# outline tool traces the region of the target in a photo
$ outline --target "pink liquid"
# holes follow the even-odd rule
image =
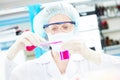
[[[69,51],[67,50],[63,51],[61,51],[60,54],[61,60],[69,59],[70,57]]]

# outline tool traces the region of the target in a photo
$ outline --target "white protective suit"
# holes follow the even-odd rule
[[[79,55],[81,54],[73,54],[70,59],[66,70],[65,74],[61,75],[61,74],[54,61],[50,52],[47,52],[38,59],[32,60],[34,61],[29,61],[26,63],[20,66],[19,66],[13,70],[10,80],[76,80],[77,77],[80,77],[80,80],[82,80],[87,72],[93,71],[95,70],[99,70],[103,69],[108,68],[114,64],[119,64],[120,59],[118,59],[112,56],[103,54],[104,55],[100,55],[101,57],[101,62],[99,63],[95,63],[95,62],[91,60],[91,61],[86,59],[81,56]]]

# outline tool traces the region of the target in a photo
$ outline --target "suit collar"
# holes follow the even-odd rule
[[[51,52],[50,51],[46,53],[40,57],[39,63],[41,63],[41,64],[46,66],[46,71],[49,76],[49,77],[54,78],[58,80],[63,80],[62,77],[62,76],[55,62],[52,57]],[[71,57],[68,63],[67,70],[66,68],[66,73],[64,75],[70,78],[68,80],[74,76],[78,71],[79,67],[78,67],[77,63],[85,59],[81,56],[79,55],[81,54],[73,54],[75,55],[71,55]]]

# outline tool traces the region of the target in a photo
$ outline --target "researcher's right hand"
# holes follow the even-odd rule
[[[41,37],[37,34],[33,33],[29,31],[25,31],[27,32],[24,32],[19,36],[15,42],[9,49],[7,53],[7,58],[11,60],[13,59],[20,50],[25,49],[26,46],[33,46],[31,45],[38,46],[40,43],[45,42],[47,41]]]

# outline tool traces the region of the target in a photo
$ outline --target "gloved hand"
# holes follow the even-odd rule
[[[86,47],[84,43],[84,42],[81,41],[76,39],[72,39],[74,40],[68,40],[70,41],[63,42],[62,47],[62,49],[66,50],[70,50],[68,51],[72,54],[77,53],[81,53],[82,54],[81,50],[82,51],[84,51],[85,47]]]
[[[45,42],[47,41],[38,35],[29,31],[25,31],[27,32],[24,32],[19,36],[15,42],[9,49],[7,52],[7,55],[8,59],[12,60],[20,50],[24,49],[26,46],[32,46],[32,45],[36,46],[40,45],[41,42]]]
[[[77,54],[76,53],[81,55],[82,56],[86,59],[95,63],[100,63],[101,59],[100,61],[100,55],[101,53],[94,51],[90,49],[88,49],[90,48],[86,46],[84,42],[84,41],[77,39],[72,39],[74,40],[70,40],[66,42],[63,42],[62,46],[62,50],[68,50],[71,55],[73,54]]]

